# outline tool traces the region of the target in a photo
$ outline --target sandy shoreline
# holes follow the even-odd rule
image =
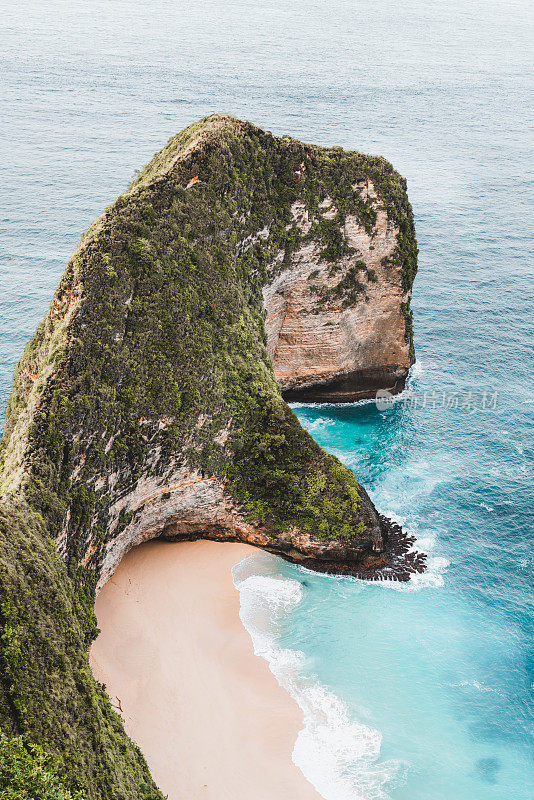
[[[232,582],[231,567],[254,550],[246,545],[209,542],[166,543],[151,542],[129,553],[98,597],[95,608],[101,633],[91,650],[91,665],[96,678],[104,683],[115,707],[120,707],[127,733],[138,743],[161,790],[172,800],[320,800],[320,796],[290,759],[298,731],[302,728],[302,715],[296,703],[279,685],[263,659],[254,655],[251,639],[239,619],[239,595]]]

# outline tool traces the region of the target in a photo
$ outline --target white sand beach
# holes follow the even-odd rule
[[[239,619],[239,595],[232,582],[231,567],[254,550],[246,545],[202,541],[179,543],[156,541],[130,551],[97,599],[95,608],[101,633],[91,649],[91,664],[95,677],[105,685],[113,704],[122,716],[127,733],[140,747],[161,790],[173,800],[320,800],[320,796],[290,759],[297,732],[302,728],[302,714],[293,699],[280,687],[263,659],[254,655],[251,639]]]

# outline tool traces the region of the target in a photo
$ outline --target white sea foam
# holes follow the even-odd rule
[[[240,594],[240,616],[252,639],[255,653],[265,658],[279,683],[296,700],[303,712],[304,726],[298,735],[293,752],[293,760],[310,782],[326,800],[387,800],[386,783],[400,776],[402,765],[395,761],[376,763],[380,753],[381,733],[351,718],[349,710],[343,701],[316,680],[305,676],[306,657],[302,652],[281,647],[277,644],[284,615],[301,601],[303,591],[300,582],[267,574],[269,566],[266,556],[250,556],[235,566],[233,570],[234,583]]]
[[[337,421],[331,418],[326,418],[320,417],[314,420],[306,420],[302,423],[306,430],[311,433],[322,429],[328,426],[335,425]]]
[[[293,409],[306,408],[319,409],[324,408],[326,409],[331,408],[338,409],[341,407],[344,409],[353,407],[354,408],[369,404],[376,404],[376,398],[368,398],[352,402],[343,403],[343,404],[331,402],[318,403],[316,402],[299,402],[297,401],[288,403],[289,407]],[[393,398],[400,397],[400,394]]]
[[[441,588],[444,584],[444,572],[450,563],[446,558],[435,556],[437,557],[427,557],[426,570],[422,573],[414,573],[407,582],[401,582],[389,580],[381,580],[378,585],[401,592],[413,592],[428,588]],[[423,548],[419,547],[417,549],[421,550]]]
[[[417,379],[423,374],[424,370],[422,362],[417,359],[410,369],[409,374],[409,379]]]
[[[354,719],[347,705],[331,691],[314,679],[306,676],[309,671],[304,653],[279,646],[278,642],[284,616],[299,604],[303,596],[303,587],[299,581],[276,576],[276,560],[267,554],[251,556],[234,567],[233,578],[241,600],[240,616],[252,639],[255,653],[265,658],[278,681],[296,700],[303,712],[304,726],[298,735],[293,752],[293,761],[325,800],[388,800],[387,786],[402,782],[405,767],[396,760],[380,761],[381,736],[380,732]],[[445,572],[450,563],[447,559],[432,553],[436,540],[436,533],[431,531],[420,537],[415,529],[416,547],[427,554],[427,570],[423,573],[413,575],[408,582],[388,581],[372,582],[373,586],[401,592],[414,592],[443,586]],[[386,515],[407,529],[407,518],[387,510]],[[353,581],[357,579],[345,576],[330,576],[333,581]],[[309,571],[301,568],[303,574]]]
[[[492,693],[501,694],[498,690],[479,681],[474,679],[472,680],[463,680],[457,683],[449,683],[449,686],[454,687],[470,687],[475,689],[480,692],[488,692]]]

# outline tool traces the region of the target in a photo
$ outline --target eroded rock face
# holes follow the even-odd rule
[[[382,537],[380,521],[370,503],[369,536],[365,547],[361,541],[322,541],[313,535],[303,532],[293,525],[275,537],[264,525],[247,519],[242,508],[232,501],[225,490],[224,482],[214,477],[208,477],[182,466],[159,479],[140,480],[133,490],[116,501],[110,508],[109,539],[100,569],[96,592],[110,579],[121,560],[130,549],[154,538],[162,538],[175,541],[205,538],[217,541],[237,541],[259,547],[291,561],[312,567],[315,562],[323,562],[333,572],[337,565],[351,564],[354,572],[372,570],[381,563]],[[83,561],[89,563],[98,543],[89,536]],[[114,536],[122,512],[132,515],[131,521]],[[60,552],[63,546],[59,537],[56,543]]]
[[[287,400],[347,402],[375,396],[377,389],[388,389],[392,394],[402,390],[413,359],[410,337],[406,330],[406,316],[402,309],[408,307],[411,291],[404,289],[401,266],[393,258],[397,245],[398,227],[389,217],[370,180],[362,187],[353,186],[377,214],[375,224],[368,231],[357,215],[347,215],[338,228],[350,251],[333,263],[323,258],[321,241],[305,241],[292,255],[290,267],[275,275],[263,291],[268,347],[276,378]],[[315,217],[303,201],[296,201],[291,208],[294,226],[308,236]],[[333,199],[327,196],[318,206],[315,215],[334,221],[338,215]],[[360,284],[348,305],[346,292],[335,290],[349,281],[353,275],[352,284]]]

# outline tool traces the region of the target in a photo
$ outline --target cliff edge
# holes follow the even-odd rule
[[[417,258],[413,219],[404,181],[385,159],[307,145],[288,137],[276,138],[251,124],[215,114],[175,136],[83,237],[61,280],[50,309],[17,368],[2,441],[0,542],[2,651],[1,658],[0,725],[11,734],[21,734],[59,755],[66,783],[93,798],[160,798],[139,752],[127,738],[102,689],[92,679],[85,654],[95,634],[94,596],[130,548],[155,536],[174,540],[200,538],[248,542],[315,569],[372,577],[381,574],[404,579],[423,565],[399,530],[380,517],[352,472],[322,450],[302,428],[283,398],[340,401],[373,396],[378,388],[400,391],[413,359],[410,296]]]

